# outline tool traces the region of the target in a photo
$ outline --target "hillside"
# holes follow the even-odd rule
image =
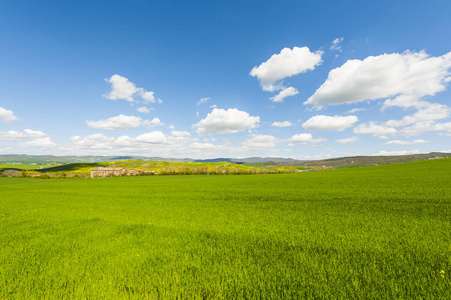
[[[98,163],[130,160],[139,161],[154,161],[180,163],[209,163],[228,162],[234,164],[241,164],[251,166],[271,166],[275,167],[284,166],[321,166],[332,167],[355,166],[378,165],[425,160],[437,158],[442,158],[451,157],[451,153],[432,152],[427,154],[421,154],[394,156],[365,156],[343,157],[321,160],[309,160],[303,161],[290,158],[274,157],[259,157],[237,158],[215,158],[211,159],[173,158],[134,156],[63,156],[41,155],[18,155],[14,154],[0,155],[0,164],[20,163],[25,164],[35,163],[47,165],[56,165],[78,163]]]
[[[306,167],[308,166],[312,167],[317,166],[331,167],[335,168],[337,167],[360,166],[382,165],[409,162],[437,159],[451,157],[451,153],[431,152],[433,153],[425,154],[404,155],[396,156],[366,156],[344,157],[321,160],[305,161],[300,161],[293,163],[275,163],[269,165],[276,166],[302,166]]]
[[[93,168],[100,167],[122,168],[130,170],[153,171],[160,175],[177,175],[181,174],[185,175],[198,174],[214,175],[241,174],[258,174],[281,173],[290,173],[310,168],[295,166],[248,166],[227,162],[213,162],[207,163],[185,162],[149,161],[137,160],[123,160],[123,161],[88,163],[73,163],[43,168],[40,166],[20,165],[3,165],[8,167],[0,168],[0,172],[8,170],[16,170],[16,173],[7,172],[2,175],[9,176],[24,176],[39,177],[40,174],[47,175],[51,177],[71,177],[78,176],[87,177]]]

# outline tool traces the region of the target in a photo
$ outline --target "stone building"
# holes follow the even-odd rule
[[[98,167],[91,170],[91,178],[101,177],[116,176],[121,176],[126,175],[127,171],[126,169],[122,168],[114,168],[102,167]]]
[[[134,169],[130,170],[123,168],[100,167],[99,167],[98,167],[91,170],[91,178],[103,177],[116,176],[128,176],[149,175],[156,175],[156,171],[145,171],[138,169]]]

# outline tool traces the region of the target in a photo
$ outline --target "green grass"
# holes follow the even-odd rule
[[[0,299],[203,299],[297,299],[301,298],[344,299],[448,299],[451,291],[451,158],[404,164],[301,173],[249,176],[163,176],[60,180],[46,180],[27,178],[0,178]]]

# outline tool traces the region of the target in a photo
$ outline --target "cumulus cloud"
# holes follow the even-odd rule
[[[27,139],[34,138],[41,138],[46,137],[45,133],[41,131],[37,131],[29,129],[25,129],[25,130],[21,132],[19,131],[8,131],[0,132],[0,140],[7,140],[14,141]]]
[[[291,96],[297,95],[299,93],[298,90],[292,87],[290,87],[283,89],[283,90],[273,97],[272,97],[269,99],[273,101],[271,102],[282,102],[284,98]]]
[[[141,123],[145,126],[151,127],[155,127],[164,125],[165,124],[161,122],[159,118],[155,118],[151,120],[146,120]]]
[[[196,150],[211,150],[215,149],[216,146],[214,144],[208,143],[203,143],[195,142],[189,145],[190,150],[191,149]]]
[[[411,126],[403,128],[400,132],[401,134],[409,137],[410,136],[414,136],[427,132],[441,132],[442,135],[451,136],[451,122],[443,123],[437,123],[434,121],[425,121],[423,122],[419,122]]]
[[[135,141],[146,143],[158,144],[162,144],[166,142],[166,136],[160,131],[153,131],[153,132],[141,134],[135,138]]]
[[[361,111],[365,111],[365,108],[354,108],[346,112],[349,114],[351,114]]]
[[[185,134],[165,134],[160,131],[150,131],[134,137],[126,135],[115,137],[108,136],[99,133],[86,136],[75,136],[71,137],[71,143],[62,146],[59,149],[63,151],[67,151],[71,153],[75,151],[80,154],[107,155],[117,155],[127,153],[131,155],[162,156],[167,157],[176,156],[181,157],[185,157],[190,155],[188,144],[196,141],[196,139],[191,138]]]
[[[410,150],[392,151],[382,151],[384,150],[380,151],[377,153],[371,155],[376,156],[386,156],[403,155],[419,154],[422,153],[418,150]]]
[[[4,122],[8,122],[18,120],[18,119],[11,110],[3,109],[5,108],[0,107],[0,121]]]
[[[117,100],[122,99],[131,102],[135,102],[135,97],[139,97],[146,103],[150,102],[155,103],[156,101],[154,96],[154,92],[147,91],[143,88],[140,88],[126,78],[122,76],[116,74],[105,80],[105,81],[111,83],[112,90],[108,95],[104,95],[105,98],[112,100]],[[160,103],[162,102],[159,98],[158,101]]]
[[[28,146],[44,148],[48,148],[56,146],[56,144],[52,141],[51,141],[50,137],[46,136],[47,137],[41,137],[34,139],[31,141],[20,144],[20,146]]]
[[[56,146],[56,144],[52,142],[50,138],[44,132],[30,129],[26,129],[23,131],[12,131],[0,132],[0,140],[15,141],[32,140],[30,141],[19,144],[19,146],[26,146],[39,147],[43,148]]]
[[[287,140],[291,142],[306,143],[312,143],[314,144],[324,142],[328,140],[322,138],[314,139],[310,133],[303,133],[301,134],[296,134],[291,137],[291,138]]]
[[[71,137],[73,144],[62,148],[64,150],[78,149],[93,150],[126,150],[135,151],[156,149],[151,145],[160,144],[163,148],[157,148],[163,152],[165,148],[163,146],[170,146],[177,147],[192,140],[190,138],[167,135],[160,131],[152,131],[133,137],[125,135],[116,138],[106,136],[103,134],[94,134],[83,137],[79,136],[75,136]]]
[[[294,125],[289,121],[283,121],[281,122],[274,122],[270,125],[272,126],[277,127],[289,127]]]
[[[252,129],[256,127],[260,121],[260,117],[250,116],[247,112],[239,110],[235,108],[226,110],[220,109],[215,108],[208,114],[206,118],[197,123],[192,126],[197,128],[197,133],[202,135],[213,134],[217,134],[234,133],[248,129]]]
[[[276,137],[268,135],[251,135],[253,136],[249,139],[248,139],[243,142],[243,146],[246,148],[254,149],[258,149],[262,150],[266,149],[270,149],[275,147],[278,140]]]
[[[351,143],[360,140],[356,137],[351,137],[349,138],[339,139],[335,141],[335,142],[343,144]]]
[[[346,130],[344,129],[354,126],[352,125],[358,121],[358,119],[356,116],[332,116],[318,115],[311,118],[301,125],[302,127],[308,130],[322,130],[339,131]]]
[[[155,102],[154,92],[150,92],[146,91],[143,89],[139,89],[138,94],[144,101],[150,103],[150,102],[155,103],[156,101]],[[161,103],[160,101],[162,100],[158,99],[159,103]]]
[[[428,104],[420,99],[425,96],[432,96],[441,91],[445,90],[445,85],[450,74],[451,62],[451,52],[439,57],[430,57],[424,52],[413,52],[407,51],[403,53],[385,54],[378,56],[370,56],[363,60],[349,60],[340,67],[330,71],[327,79],[304,104],[311,104],[318,108],[327,105],[336,105],[346,103],[354,103],[368,100],[387,99],[384,103],[384,107],[393,106],[406,107],[423,107]]]
[[[416,123],[421,122],[433,120],[445,119],[448,118],[451,112],[451,109],[445,105],[433,103],[424,108],[419,109],[418,111],[411,116],[406,116],[399,120],[390,120],[385,123],[387,126],[396,127],[405,126]]]
[[[92,128],[106,130],[130,129],[139,127],[141,124],[141,118],[134,116],[128,116],[120,114],[120,115],[109,118],[105,120],[95,121],[86,121],[87,125]]]
[[[287,77],[289,77],[312,70],[322,63],[321,56],[323,51],[310,52],[309,47],[294,47],[293,49],[287,48],[282,49],[280,53],[272,55],[268,60],[257,67],[255,67],[251,70],[250,75],[257,78],[259,80],[263,90],[272,92],[283,88],[283,87],[280,81]]]
[[[164,125],[159,118],[155,118],[151,120],[143,120],[139,117],[133,116],[128,116],[120,114],[120,115],[108,118],[108,119],[97,121],[86,121],[87,125],[92,128],[106,130],[110,130],[131,129],[136,128],[142,125],[144,126],[151,127],[161,126]]]
[[[344,39],[344,38],[340,37],[342,38],[337,38],[332,41],[332,46],[331,44],[330,50],[342,52],[341,44]]]
[[[301,157],[300,159],[305,160],[321,160],[330,158],[334,157],[330,154],[319,154],[317,155],[310,155]]]
[[[185,131],[175,131],[175,130],[171,132],[171,135],[178,137],[187,137],[192,135],[189,132]]]
[[[145,106],[144,106],[137,108],[137,111],[143,113],[149,113],[152,109],[153,111],[153,108],[149,108]]]
[[[388,145],[410,145],[421,144],[428,143],[428,141],[420,139],[416,139],[418,140],[408,141],[394,140],[386,142],[385,144]]]
[[[354,128],[354,133],[359,134],[369,134],[376,137],[383,138],[387,138],[387,135],[397,134],[397,129],[392,127],[388,127],[384,125],[378,125],[373,122],[369,122],[367,123],[363,123]]]
[[[197,104],[198,105],[199,105],[206,102],[211,99],[210,97],[206,97],[204,98],[200,98],[200,99]]]

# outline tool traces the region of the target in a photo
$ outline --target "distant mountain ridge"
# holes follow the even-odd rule
[[[281,165],[288,166],[302,166],[306,167],[311,166],[337,167],[354,166],[364,166],[379,165],[399,163],[410,162],[434,159],[447,158],[451,157],[451,153],[431,152],[432,153],[424,154],[401,155],[395,156],[366,156],[344,157],[334,158],[330,159],[307,161],[300,161],[293,163],[278,163],[273,166]]]
[[[395,156],[367,156],[341,157],[329,159],[303,161],[290,158],[272,157],[225,158],[201,159],[182,158],[184,159],[156,157],[134,156],[65,156],[13,154],[0,155],[0,163],[30,163],[53,164],[84,163],[110,162],[114,161],[127,160],[159,161],[172,162],[226,162],[240,164],[252,164],[263,163],[266,165],[283,166],[281,165],[296,166],[322,166],[331,167],[354,166],[362,166],[397,163],[451,157],[451,153],[433,152],[426,154],[401,155]]]

